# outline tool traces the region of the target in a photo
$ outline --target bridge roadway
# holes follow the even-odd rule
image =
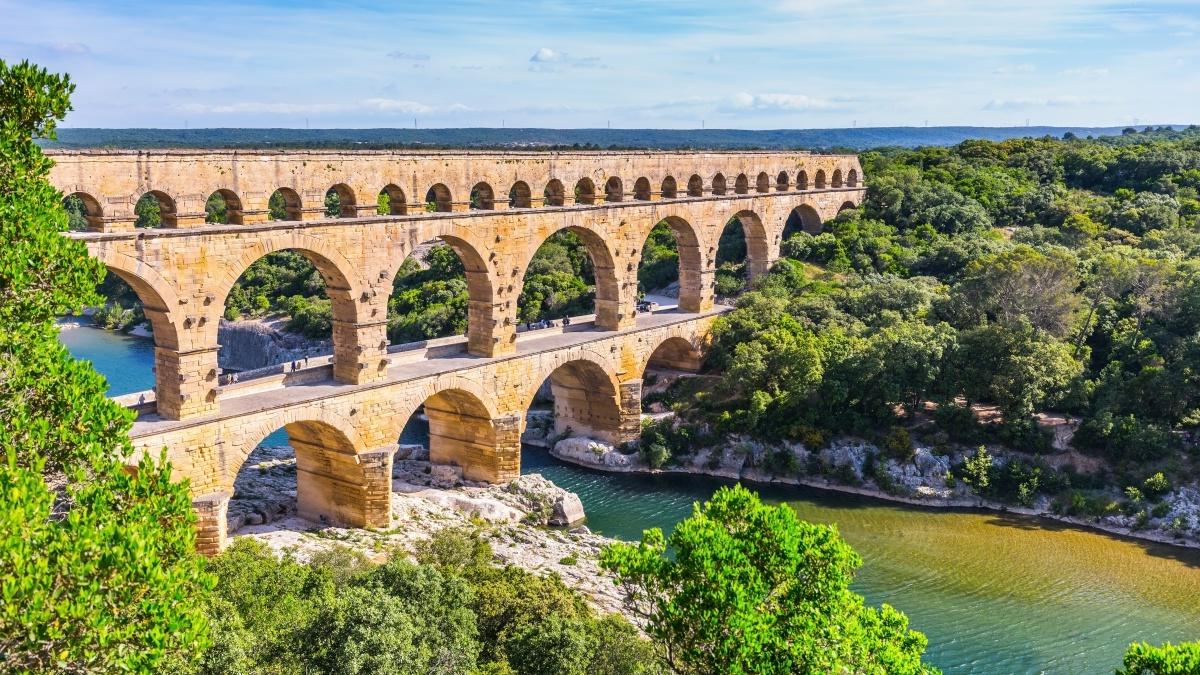
[[[185,420],[170,420],[148,411],[140,415],[131,432],[137,453],[166,451],[177,475],[189,478],[198,517],[198,545],[204,552],[217,552],[226,544],[226,510],[235,479],[247,456],[268,434],[285,427],[297,456],[298,513],[313,522],[380,527],[390,526],[391,462],[400,433],[412,414],[423,405],[430,422],[430,461],[458,466],[468,479],[498,482],[519,476],[521,435],[527,411],[542,383],[548,378],[554,395],[556,433],[580,433],[617,443],[635,439],[640,431],[642,374],[649,365],[696,370],[711,321],[731,308],[719,305],[698,314],[669,307],[638,315],[631,326],[614,331],[598,330],[585,316],[570,326],[520,333],[513,353],[491,358],[467,354],[462,337],[436,348],[447,355],[428,358],[421,350],[394,353],[384,378],[356,385],[335,381],[331,365],[322,365],[219,387],[219,412]]]

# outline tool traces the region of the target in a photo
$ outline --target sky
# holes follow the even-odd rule
[[[590,3],[567,0],[484,2],[478,0],[376,3],[309,0],[142,1],[0,0],[0,59],[28,59],[71,76],[78,86],[65,127],[388,127],[731,128],[750,129],[946,125],[1115,125],[1200,122],[1200,0],[1113,2],[1101,0],[731,0],[610,0]]]

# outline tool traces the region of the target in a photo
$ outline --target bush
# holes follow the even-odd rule
[[[910,461],[914,456],[914,449],[912,440],[909,432],[905,427],[893,426],[889,430],[883,441],[883,448],[887,456],[902,462]]]

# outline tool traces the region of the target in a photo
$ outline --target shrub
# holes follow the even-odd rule
[[[909,432],[905,427],[893,426],[889,430],[883,442],[883,448],[888,456],[903,462],[912,460],[914,454],[914,450],[912,440]]]

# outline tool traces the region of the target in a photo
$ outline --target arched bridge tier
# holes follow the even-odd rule
[[[494,482],[510,480],[520,475],[520,441],[528,409],[540,384],[549,378],[555,394],[555,415],[558,428],[585,432],[617,444],[637,438],[640,428],[642,376],[648,364],[695,369],[713,320],[729,308],[720,306],[698,313],[675,310],[642,315],[615,332],[598,332],[583,326],[523,334],[512,353],[494,359],[465,354],[391,363],[378,379],[356,385],[338,382],[330,365],[220,388],[221,411],[186,420],[169,420],[152,413],[142,413],[130,434],[139,453],[166,450],[178,479],[188,479],[199,521],[199,550],[217,552],[226,542],[226,514],[236,475],[251,451],[272,431],[284,427],[297,454],[297,512],[311,521],[352,526],[386,527],[390,526],[392,461],[398,438],[408,418],[423,405],[430,422],[430,452],[433,463],[458,465],[468,479]]]
[[[228,294],[238,278],[256,259],[275,251],[294,250],[308,258],[322,275],[333,306],[334,375],[340,382],[365,383],[385,376],[387,302],[397,270],[418,244],[438,238],[455,249],[465,266],[468,290],[468,349],[471,354],[493,358],[515,350],[517,303],[526,269],[541,243],[558,230],[571,229],[587,246],[596,270],[596,330],[616,330],[631,325],[635,312],[638,266],[646,238],[655,224],[666,219],[675,233],[680,251],[680,309],[696,313],[712,308],[718,242],[724,225],[736,215],[745,228],[750,276],[764,273],[778,256],[785,227],[799,217],[810,232],[846,205],[861,202],[862,187],[795,190],[790,183],[786,191],[710,194],[649,201],[612,201],[568,206],[294,221],[277,221],[72,234],[139,294],[152,325],[156,344],[156,402],[159,414],[180,420],[218,410],[218,327]],[[723,157],[732,171],[755,161],[782,163],[784,156],[768,155],[660,155],[592,155],[597,162],[660,163],[710,167]],[[858,166],[854,158],[793,155],[790,166],[820,162]],[[549,172],[555,155],[514,161],[509,171],[519,171],[526,163]],[[308,171],[332,175],[338,164],[310,164]],[[265,154],[260,161],[276,167],[281,160]],[[444,161],[450,165],[467,160],[449,154]],[[91,161],[104,155],[79,155]],[[72,170],[60,163],[56,172]]]

